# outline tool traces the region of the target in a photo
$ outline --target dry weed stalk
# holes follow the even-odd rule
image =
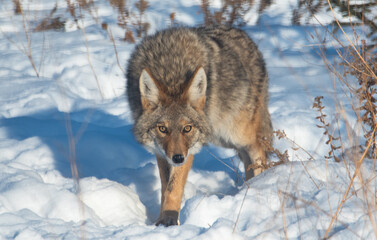
[[[26,47],[22,43],[22,51],[28,58],[35,72],[37,77],[39,78],[39,72],[36,66],[31,50],[32,40],[31,33],[31,29],[29,24],[27,21],[24,10],[23,11],[22,5],[18,2],[20,1],[15,1],[19,4],[16,5],[16,9],[19,8],[17,11],[20,11],[20,13],[22,17],[22,22],[25,36],[27,45]],[[12,41],[10,42],[14,43],[16,46],[17,44]]]
[[[137,37],[142,37],[146,35],[150,25],[149,23],[144,21],[144,15],[146,10],[149,6],[149,5],[148,1],[144,0],[139,0],[139,1],[135,3],[136,10],[137,8],[139,12],[137,18],[136,23],[134,23],[136,29]]]
[[[347,0],[330,0],[326,1],[318,0],[298,0],[298,4],[296,8],[292,11],[292,24],[300,25],[304,22],[306,23],[310,22],[311,18],[317,19],[314,15],[322,11],[334,12],[332,8],[336,8],[337,13],[349,18],[342,19],[340,23],[335,17],[333,21],[337,27],[334,30],[335,33],[339,28],[337,22],[344,26],[361,26],[369,31],[364,32],[367,38],[371,39],[370,47],[377,47],[377,29],[376,14],[375,7],[377,3],[376,0],[351,1]],[[356,18],[356,21],[351,20]],[[304,15],[306,16],[304,19]]]
[[[278,140],[284,139],[285,140],[289,142],[291,146],[291,149],[295,152],[300,151],[304,152],[307,156],[307,159],[299,159],[307,175],[316,187],[319,190],[319,186],[312,177],[309,172],[306,166],[305,162],[308,161],[314,160],[314,157],[305,149],[296,142],[288,137],[285,132],[284,130],[275,130],[274,133]],[[274,164],[273,166],[285,163],[290,161],[289,159],[288,150],[286,150],[282,153],[281,151],[277,149],[272,147],[273,151],[269,150],[278,157],[279,161]]]
[[[115,40],[112,33],[111,28],[107,28],[108,34],[111,41],[113,45],[114,51],[116,56],[117,64],[121,71],[122,71],[122,72],[124,76],[126,72],[121,65],[119,59],[118,52],[116,46]]]
[[[290,143],[291,147],[292,150],[295,151],[301,150],[302,151],[306,154],[308,158],[306,160],[310,161],[316,159],[310,153],[296,142],[288,137],[284,130],[280,130],[278,129],[273,132],[277,138],[279,140],[284,139],[288,141]],[[284,162],[288,162],[289,160],[288,150],[285,150],[284,153],[281,153],[278,149],[274,149],[278,152],[277,157]]]
[[[357,154],[347,155],[355,165],[355,170],[350,176],[350,180],[346,190],[332,217],[324,235],[324,239],[328,239],[331,235],[335,222],[339,222],[338,217],[344,205],[351,197],[355,197],[359,198],[364,206],[366,205],[366,212],[375,235],[377,238],[377,226],[375,217],[376,207],[376,202],[368,199],[376,199],[376,192],[372,190],[371,183],[376,177],[375,172],[371,179],[364,180],[365,174],[362,170],[362,166],[365,158],[372,158],[374,161],[374,170],[376,166],[376,131],[377,127],[376,114],[376,107],[377,79],[376,75],[377,65],[376,61],[377,56],[372,47],[368,49],[365,39],[363,39],[360,45],[360,34],[355,28],[355,24],[351,20],[351,6],[348,4],[348,10],[349,22],[347,25],[352,27],[353,36],[349,36],[338,19],[333,8],[332,1],[327,0],[328,7],[333,15],[335,23],[347,41],[343,42],[323,25],[322,26],[342,48],[343,51],[337,50],[338,56],[342,62],[340,65],[344,67],[344,74],[341,74],[337,68],[329,62],[324,53],[322,48],[320,48],[322,58],[324,62],[339,80],[345,96],[349,99],[358,121],[363,127],[365,144],[366,148],[361,155]],[[340,148],[331,145],[333,140],[338,140],[329,133],[329,127],[324,118],[322,111],[323,107],[321,101],[322,97],[317,97],[313,107],[317,108],[321,115],[318,118],[321,123],[320,127],[325,129],[325,133],[329,138],[327,142],[332,146],[329,155],[335,158],[334,151]],[[356,178],[358,178],[362,186],[364,198],[360,198],[354,185]],[[352,151],[359,148],[354,146],[350,146]],[[349,74],[355,78],[346,79]],[[354,136],[349,134],[350,142]],[[345,114],[343,112],[343,118],[347,122]],[[348,96],[356,97],[355,101]],[[366,37],[363,31],[362,38]],[[348,154],[342,149],[344,155]],[[350,189],[354,189],[353,194]]]
[[[51,30],[55,30],[59,31],[64,30],[65,22],[59,17],[55,17],[54,19],[53,15],[56,13],[57,7],[57,2],[54,7],[50,12],[48,16],[44,18],[43,19],[34,29],[34,31],[40,32],[43,31]]]
[[[177,13],[173,12],[172,13],[171,12],[169,16],[170,20],[170,25],[173,26],[177,26],[178,24],[176,21],[176,14]]]
[[[314,200],[310,201],[307,200],[303,198],[287,192],[281,192],[282,194],[291,199],[296,203],[297,202],[301,202],[303,205],[312,207],[322,214],[329,217],[333,217],[332,216],[328,211],[323,209],[319,206],[316,204]],[[362,239],[362,237],[356,232],[349,227],[349,224],[346,223],[338,220],[338,221],[344,228],[348,230],[358,238],[356,239]],[[318,238],[321,239],[328,239],[332,236],[327,236],[323,238]]]
[[[89,49],[89,45],[85,29],[84,18],[81,18],[81,22],[82,26],[83,26],[81,30],[82,30],[83,36],[85,41],[85,45],[87,54],[88,63],[92,71],[94,77],[96,81],[97,87],[99,91],[101,99],[104,99],[105,97],[103,93],[102,89],[100,85],[98,77],[91,61],[91,58]],[[82,11],[79,7],[80,13],[82,16]]]
[[[117,24],[122,27],[125,28],[128,24],[130,16],[130,13],[126,7],[126,5],[125,0],[109,0],[110,5],[114,8],[117,9],[118,14],[117,18],[118,22]]]
[[[67,133],[68,138],[69,154],[69,159],[72,176],[75,186],[76,194],[80,212],[80,214],[82,217],[82,223],[80,226],[80,232],[81,234],[80,239],[86,239],[85,213],[85,206],[82,200],[82,194],[80,184],[80,179],[78,170],[77,166],[76,151],[76,141],[74,136],[73,133],[70,116],[68,112],[64,114],[65,120],[65,125]]]
[[[372,138],[372,145],[368,157],[373,159],[377,159],[377,149],[376,136],[373,132],[373,130],[377,124],[376,116],[377,114],[377,106],[376,102],[377,88],[377,78],[373,75],[366,71],[363,61],[359,58],[353,54],[348,61],[348,63],[343,63],[347,68],[344,74],[345,76],[350,75],[355,76],[358,82],[359,87],[356,91],[356,95],[359,101],[360,106],[358,110],[359,110],[361,115],[360,120],[362,121],[365,134],[364,133],[364,138],[367,139]],[[377,54],[366,50],[366,45],[364,40],[362,46],[362,55],[368,65],[373,73],[377,73]]]
[[[91,11],[93,6],[94,6],[94,1],[92,0],[66,0],[69,12],[74,19],[75,22],[78,28],[80,28],[78,24],[78,20],[83,18],[82,9],[88,10],[89,12]]]
[[[308,16],[305,20],[306,23],[308,23],[310,19],[308,19],[317,13],[325,6],[325,2],[321,0],[299,0],[297,1],[298,3],[297,8],[293,9],[292,14],[292,24],[295,25],[301,25],[301,21],[303,17],[304,13],[310,13]]]
[[[21,0],[12,0],[15,7],[15,13],[17,14],[21,14],[22,12],[22,7],[20,1]]]
[[[136,42],[134,36],[133,31],[128,28],[127,28],[125,33],[124,40],[125,41],[130,43],[134,43]]]
[[[313,105],[314,110],[316,108],[320,115],[316,117],[320,122],[321,124],[316,126],[319,128],[324,129],[324,133],[323,134],[328,137],[328,139],[325,143],[327,144],[325,145],[330,145],[330,151],[329,151],[327,156],[324,157],[327,159],[331,159],[333,158],[336,162],[340,162],[340,158],[336,156],[336,151],[342,147],[340,146],[336,146],[335,141],[339,141],[341,137],[334,137],[334,133],[330,133],[330,124],[326,122],[326,114],[324,114],[323,110],[325,107],[322,103],[323,96],[316,96]]]
[[[135,3],[135,7],[139,13],[130,12],[126,3],[126,1],[122,0],[109,0],[110,5],[117,10],[118,14],[118,26],[122,27],[125,31],[124,39],[123,40],[131,43],[135,43],[134,30],[136,33],[136,37],[141,38],[139,37],[144,37],[147,33],[150,27],[150,23],[144,20],[146,11],[149,6],[149,2],[145,0],[139,0]]]
[[[341,201],[337,208],[336,212],[333,216],[327,229],[325,233],[324,239],[327,239],[331,229],[332,229],[333,225],[339,214],[346,200],[351,188],[353,187],[353,184],[356,177],[360,176],[361,172],[360,174],[362,164],[367,155],[368,151],[371,146],[372,141],[372,137],[368,142],[367,148],[364,152],[362,156],[360,158],[356,163],[356,168],[354,174],[351,179],[346,191],[345,192]],[[376,226],[373,226],[376,233],[377,233],[376,230],[377,230]],[[377,126],[373,131],[373,133],[375,133]]]
[[[83,197],[81,189],[80,180],[80,175],[77,163],[76,150],[77,150],[76,146],[86,129],[88,125],[89,119],[95,111],[92,110],[88,113],[86,121],[82,125],[75,135],[72,126],[72,122],[71,117],[69,112],[64,112],[64,121],[68,142],[68,153],[67,157],[69,161],[72,177],[74,185],[74,193],[76,197],[79,209],[79,213],[81,217],[80,232],[80,239],[85,240],[86,238],[86,226],[85,215],[86,217],[85,205],[83,201]],[[61,87],[59,83],[59,79],[56,79],[58,88],[63,98],[67,96],[65,89]]]
[[[206,26],[213,25],[222,25],[231,26],[235,25],[240,26],[244,25],[247,20],[245,16],[251,9],[255,3],[254,0],[227,0],[221,1],[222,5],[220,9],[213,11],[212,13],[210,9],[211,5],[211,0],[201,0],[201,10],[204,16],[204,23]],[[262,1],[261,0],[258,11],[260,15],[266,8],[272,4],[271,0]]]

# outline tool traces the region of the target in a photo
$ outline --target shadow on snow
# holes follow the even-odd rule
[[[59,171],[66,178],[72,177],[69,159],[69,141],[73,138],[69,138],[66,125],[68,115],[72,129],[72,135],[76,138],[75,155],[80,178],[88,177],[105,178],[128,186],[133,185],[142,202],[146,206],[148,219],[152,223],[158,216],[160,208],[159,190],[156,192],[156,184],[160,185],[156,161],[153,155],[147,152],[141,145],[137,143],[132,133],[132,126],[117,117],[98,110],[87,109],[67,114],[54,109],[28,116],[0,119],[0,125],[5,127],[7,136],[9,138],[21,141],[29,138],[36,137],[52,151],[55,169]],[[238,178],[234,172],[210,155],[211,147],[207,147],[207,152],[205,149],[195,156],[193,168],[200,171],[224,171],[234,179]]]

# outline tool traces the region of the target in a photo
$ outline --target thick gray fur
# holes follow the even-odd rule
[[[185,85],[192,77],[198,67],[203,67],[207,77],[207,82],[205,114],[196,116],[196,121],[203,126],[203,136],[198,140],[204,143],[209,141],[222,146],[235,148],[242,153],[242,149],[250,146],[241,146],[231,138],[225,128],[238,128],[230,124],[234,124],[230,119],[234,118],[241,111],[247,108],[250,113],[250,120],[253,121],[254,114],[258,111],[262,119],[257,135],[264,138],[267,142],[271,142],[272,136],[272,128],[267,106],[268,102],[268,78],[263,58],[255,43],[242,30],[224,27],[208,27],[190,28],[183,27],[164,30],[145,38],[136,47],[128,62],[127,79],[127,94],[131,110],[135,121],[134,132],[137,140],[146,146],[148,141],[153,141],[153,135],[146,133],[155,126],[155,122],[162,116],[157,113],[147,115],[143,113],[140,97],[139,80],[142,70],[146,68],[156,81],[166,87],[166,94],[174,98],[178,96],[184,91]],[[184,114],[185,108],[181,108]]]

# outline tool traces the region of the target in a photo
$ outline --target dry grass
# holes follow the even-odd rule
[[[358,124],[362,126],[364,139],[355,139],[354,134],[348,134],[349,142],[352,143],[365,142],[365,148],[360,155],[358,146],[349,146],[351,153],[346,152],[341,138],[335,138],[329,130],[330,125],[323,120],[325,116],[321,111],[323,108],[320,96],[316,100],[315,106],[321,114],[318,118],[322,124],[317,127],[323,128],[328,138],[326,144],[330,144],[329,158],[333,158],[339,160],[334,153],[338,150],[342,150],[341,155],[346,156],[348,161],[354,161],[355,169],[349,180],[347,188],[336,210],[333,214],[330,222],[323,237],[324,239],[328,239],[342,209],[346,202],[351,198],[357,198],[367,206],[366,213],[368,216],[375,235],[377,238],[377,228],[375,214],[377,210],[376,206],[376,202],[368,202],[368,199],[376,199],[376,193],[371,190],[370,184],[373,184],[373,180],[367,178],[362,170],[363,161],[367,158],[372,159],[376,166],[376,107],[375,103],[377,80],[376,74],[377,64],[375,60],[376,56],[371,49],[367,50],[365,46],[366,39],[362,39],[366,34],[360,33],[359,29],[355,29],[355,25],[350,21],[348,25],[353,28],[353,36],[348,35],[339,21],[336,16],[332,3],[328,0],[327,4],[334,18],[334,22],[341,31],[345,41],[343,42],[331,32],[330,34],[333,38],[343,49],[337,51],[340,62],[331,63],[324,53],[324,49],[320,49],[322,58],[324,62],[336,77],[338,83],[343,90],[345,96],[353,96],[354,99],[350,100],[354,113],[357,118]],[[364,196],[350,195],[351,189],[354,189],[354,183],[357,178],[362,184],[362,192]],[[343,122],[349,122],[343,111],[338,109],[338,114],[343,117]],[[343,73],[339,71],[337,65],[341,65],[345,69]],[[341,146],[335,146],[332,141],[337,141]],[[338,107],[343,103],[337,102]],[[333,126],[334,130],[338,125]],[[351,14],[348,18],[351,19]],[[328,29],[323,27],[326,31]]]
[[[122,27],[125,31],[123,40],[131,43],[135,43],[135,32],[137,38],[140,38],[146,36],[150,27],[150,23],[145,20],[146,11],[149,7],[149,2],[145,0],[138,0],[134,6],[137,11],[131,13],[128,9],[129,7],[126,1],[122,0],[109,0],[110,5],[117,10],[118,15],[117,20],[118,18],[118,26]]]
[[[22,13],[22,9],[21,5],[20,0],[12,0],[15,7],[14,6],[14,10],[15,14],[20,14]]]
[[[34,31],[40,32],[43,31],[53,30],[58,31],[64,31],[65,21],[60,18],[62,17],[55,17],[53,16],[55,13],[57,9],[57,4],[55,4],[55,7],[50,11],[49,15],[43,18],[40,22],[34,29]]]
[[[150,25],[145,16],[149,7],[149,2],[145,0],[138,0],[132,8],[136,10],[131,12],[129,10],[131,7],[129,2],[124,0],[108,0],[109,4],[117,11],[117,25],[125,30],[123,40],[131,43],[135,43],[137,38],[141,38],[147,35]],[[106,30],[108,26],[108,23],[102,21],[98,18],[97,13],[98,10],[93,0],[65,0],[67,4],[67,9],[77,28],[81,29],[85,14],[88,13],[96,23],[100,24],[102,28]],[[61,16],[55,16],[57,8],[57,3],[48,15],[43,17],[33,29],[35,31],[40,32],[53,30],[56,31],[64,31],[66,23],[68,19]],[[19,0],[13,0],[14,9],[16,14],[24,15],[22,5]],[[174,21],[174,14],[172,14],[171,18],[172,24]],[[25,20],[25,25],[29,24],[29,22]]]
[[[321,124],[316,126],[324,130],[324,134],[328,139],[325,143],[325,144],[330,146],[330,149],[327,156],[325,156],[325,159],[333,159],[337,162],[341,162],[338,156],[338,152],[337,150],[341,149],[341,146],[337,145],[339,143],[334,143],[340,140],[340,137],[334,137],[334,133],[335,131],[330,129],[330,125],[326,120],[327,115],[323,113],[323,109],[325,108],[322,103],[323,96],[317,96],[314,101],[313,106],[314,110],[316,108],[320,115],[315,118],[318,119],[320,123]]]
[[[29,11],[24,11],[24,10],[19,0],[13,0],[13,2],[15,9],[15,14],[20,15],[21,15],[22,19],[22,24],[24,32],[23,31],[26,43],[24,43],[24,40],[19,39],[15,40],[11,38],[5,33],[0,29],[1,32],[4,37],[27,57],[30,63],[31,64],[36,75],[39,79],[40,73],[40,72],[43,62],[44,57],[45,43],[43,39],[42,47],[42,51],[41,58],[39,62],[39,66],[37,66],[37,63],[32,53],[32,27],[30,23],[28,12]]]
[[[212,6],[210,5],[212,4],[210,0],[201,0],[201,10],[203,14],[204,18],[204,25],[208,26],[213,25],[239,26],[243,25],[248,21],[245,18],[245,16],[251,9],[254,6],[255,2],[254,0],[227,0],[221,1],[221,7],[217,10],[211,10]],[[261,1],[259,5],[258,12],[260,14],[269,6],[273,3],[271,0]]]

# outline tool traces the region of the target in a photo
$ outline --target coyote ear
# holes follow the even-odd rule
[[[206,74],[202,66],[196,70],[196,71],[193,78],[191,80],[188,91],[189,100],[193,107],[198,108],[202,110],[204,109],[206,99],[207,79]]]
[[[150,74],[146,69],[143,69],[143,70],[140,76],[139,83],[140,92],[142,105],[143,109],[148,109],[153,108],[156,104],[157,106],[159,95],[159,91],[153,78]]]

